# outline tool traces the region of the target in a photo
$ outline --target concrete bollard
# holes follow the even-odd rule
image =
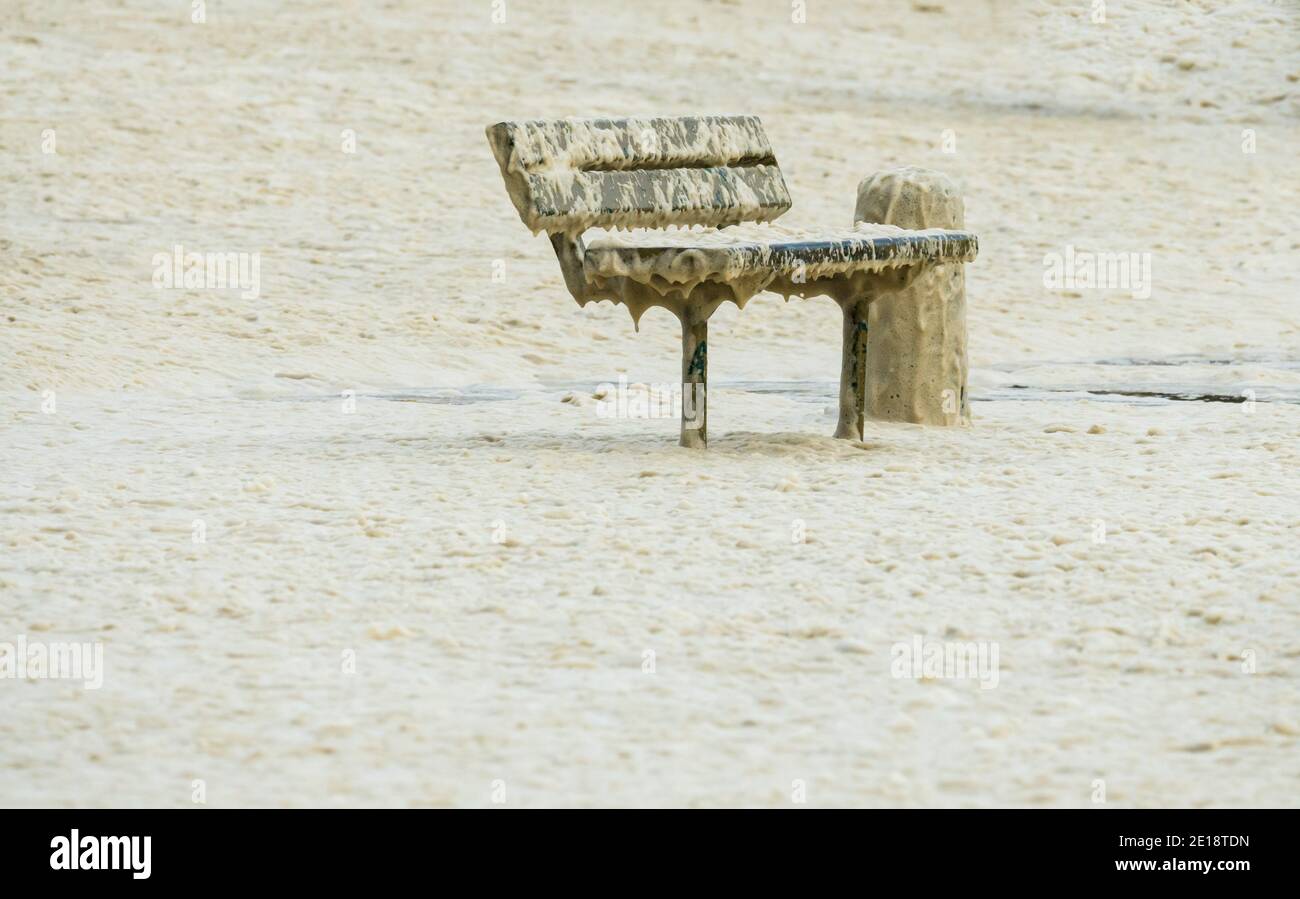
[[[970,425],[968,394],[964,266],[960,263],[938,265],[927,265],[905,289],[872,298],[869,306],[865,368],[865,415],[873,419],[940,425]],[[953,183],[941,173],[912,166],[874,173],[859,184],[854,221],[890,224],[906,229],[964,229],[964,204]]]

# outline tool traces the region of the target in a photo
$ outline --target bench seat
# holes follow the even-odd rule
[[[613,232],[587,242],[582,266],[587,280],[596,284],[608,279],[623,278],[665,289],[689,289],[705,281],[760,283],[795,280],[799,283],[919,263],[969,262],[975,258],[978,250],[977,238],[969,232],[939,229],[907,230],[884,224],[859,223],[855,226],[836,229],[802,229],[774,224],[746,224],[723,228]]]

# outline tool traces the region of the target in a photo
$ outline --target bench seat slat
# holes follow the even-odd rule
[[[693,283],[758,275],[788,277],[802,270],[811,279],[923,262],[941,263],[973,261],[978,251],[978,239],[969,232],[937,229],[906,231],[886,226],[859,226],[858,233],[839,231],[792,233],[776,229],[767,237],[754,236],[763,228],[748,228],[733,236],[725,232],[686,232],[597,240],[586,247],[583,268],[589,280],[623,277],[642,282]]]

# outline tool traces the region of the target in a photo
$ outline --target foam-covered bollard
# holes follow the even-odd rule
[[[959,263],[926,265],[904,289],[875,297],[870,301],[865,366],[865,415],[873,419],[940,425],[969,425],[964,265]],[[906,229],[964,229],[964,204],[953,183],[941,173],[912,166],[878,172],[863,180],[858,188],[855,221],[889,224]]]

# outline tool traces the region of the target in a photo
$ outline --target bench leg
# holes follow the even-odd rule
[[[679,444],[684,447],[705,448],[707,443],[707,317],[697,308],[689,305],[681,312],[682,336],[682,412],[680,438]]]
[[[866,392],[866,354],[868,331],[868,315],[869,303],[865,300],[841,302],[843,316],[841,376],[839,398],[839,418],[835,438],[862,440],[863,436],[864,405]]]

